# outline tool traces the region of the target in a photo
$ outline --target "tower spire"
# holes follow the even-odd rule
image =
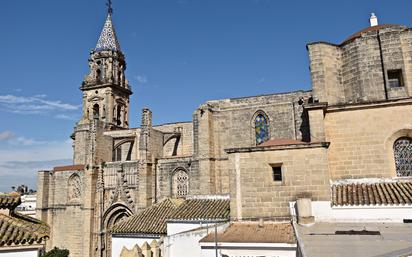
[[[112,16],[113,11],[112,4],[112,0],[107,0],[109,1],[105,4],[108,8],[108,14],[104,25],[95,49],[95,51],[102,51],[106,50],[117,51],[121,52],[120,45],[117,38],[115,30],[113,25]]]

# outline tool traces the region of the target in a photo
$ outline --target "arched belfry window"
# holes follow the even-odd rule
[[[173,196],[176,197],[184,197],[188,194],[189,184],[189,178],[187,172],[182,169],[180,169],[174,173],[172,182]]]
[[[100,112],[99,106],[98,104],[94,104],[93,109],[93,119],[99,119],[99,110]]]
[[[82,189],[81,186],[81,181],[80,177],[76,174],[74,174],[69,178],[68,183],[68,200],[71,201],[75,201],[80,200],[81,196]]]
[[[407,137],[403,137],[396,140],[393,146],[395,160],[396,170],[397,176],[412,176],[412,138]]]
[[[269,128],[268,117],[263,113],[257,113],[259,114],[255,115],[254,124],[255,133],[256,143],[258,145],[268,140],[269,138]]]

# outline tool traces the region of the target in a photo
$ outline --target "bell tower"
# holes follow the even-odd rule
[[[89,74],[85,77],[80,89],[83,91],[83,112],[82,121],[98,120],[104,122],[107,128],[111,129],[122,128],[128,128],[129,97],[132,93],[128,81],[125,77],[126,64],[124,55],[121,50],[115,31],[112,20],[112,10],[109,6],[107,18],[95,48],[91,51],[89,60]]]
[[[98,161],[107,161],[111,159],[108,155],[104,145],[103,132],[107,130],[125,129],[129,127],[129,98],[132,92],[127,79],[125,77],[125,72],[126,66],[125,57],[121,50],[119,42],[116,35],[112,20],[112,14],[111,1],[109,1],[107,17],[96,46],[90,53],[89,62],[89,73],[85,77],[80,88],[83,93],[83,101],[82,116],[80,120],[76,125],[72,137],[74,141],[74,164],[89,164],[93,165]]]

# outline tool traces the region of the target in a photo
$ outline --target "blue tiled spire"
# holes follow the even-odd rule
[[[117,39],[116,33],[113,25],[111,12],[109,12],[103,28],[96,46],[94,51],[99,51],[108,50],[117,51],[121,52],[120,45]]]

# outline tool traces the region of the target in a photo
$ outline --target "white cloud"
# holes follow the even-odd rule
[[[5,149],[0,149],[0,163],[4,162],[15,161],[47,161],[59,159],[63,159],[72,158],[72,147],[70,139],[65,141],[40,141],[32,139],[27,139],[23,137],[20,137],[15,140],[12,140],[12,147]]]
[[[60,114],[56,114],[58,115],[53,116],[58,119],[68,120],[72,120],[73,121],[77,119],[72,115]]]
[[[27,96],[29,97],[24,96],[6,95],[0,95],[0,106],[5,110],[9,112],[23,114],[36,114],[59,110],[68,111],[78,110],[81,107],[78,105],[73,105],[68,103],[64,103],[59,100],[48,100],[46,95],[42,94],[41,95]]]
[[[56,166],[71,164],[72,154],[72,147],[70,139],[62,141],[40,141],[32,139],[27,139],[23,137],[19,137],[11,140],[16,144],[7,149],[0,149],[0,191],[9,191],[11,186],[23,184],[27,184],[31,189],[36,187],[37,170],[49,170]]]
[[[38,141],[33,139],[22,137],[18,137],[9,141],[13,145],[20,145],[27,146],[38,145],[42,145],[49,144],[49,142],[45,141]]]
[[[53,167],[67,165],[71,164],[71,159],[55,159],[57,160],[43,161],[18,161],[0,162],[0,192],[8,192],[11,190],[11,186],[15,186],[23,184],[27,185],[31,189],[36,189],[37,185],[37,171],[42,170],[51,170]]]
[[[14,137],[14,134],[10,131],[2,131],[4,132],[0,132],[0,141],[7,141]]]
[[[134,77],[137,81],[138,82],[142,84],[144,84],[148,83],[148,80],[146,76],[142,75],[136,75],[138,76],[134,76]]]

